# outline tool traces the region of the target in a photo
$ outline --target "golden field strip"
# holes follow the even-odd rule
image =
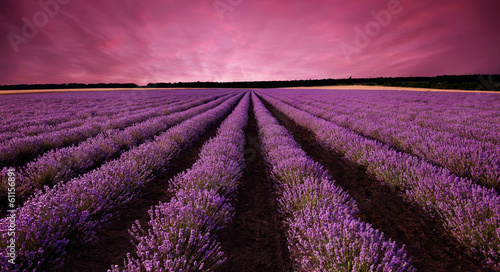
[[[485,93],[495,93],[495,92],[480,90],[468,90],[446,89],[439,89],[423,88],[401,87],[378,86],[360,85],[337,85],[333,86],[328,86],[306,87],[298,87],[280,88],[283,89],[321,89],[344,90],[390,90],[413,91],[421,91],[442,92],[462,92]]]
[[[163,89],[167,90],[190,89],[201,89],[199,88],[132,88],[134,89],[128,88],[81,88],[79,89],[44,89],[22,90],[0,90],[0,95],[4,94],[18,94],[41,93],[64,92],[74,92],[95,91],[131,91],[152,90]]]
[[[443,92],[460,92],[483,93],[494,93],[496,92],[477,90],[467,90],[445,89],[418,88],[404,87],[375,86],[363,85],[336,85],[334,86],[324,86],[302,87],[293,87],[277,88],[280,89],[320,89],[343,90],[390,90],[413,91],[420,91]],[[40,93],[63,92],[72,92],[95,91],[130,91],[153,90],[163,89],[166,90],[195,89],[204,89],[202,88],[132,88],[134,89],[126,88],[83,88],[81,89],[44,89],[22,90],[0,90],[0,95],[11,94],[19,94]],[[216,88],[219,89],[226,89],[224,88]],[[227,89],[233,89],[232,87]]]

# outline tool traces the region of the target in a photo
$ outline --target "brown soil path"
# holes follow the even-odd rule
[[[445,230],[439,220],[431,218],[422,208],[411,204],[402,192],[393,191],[366,173],[362,167],[343,160],[339,155],[331,153],[317,143],[313,133],[297,124],[262,99],[267,107],[279,121],[284,126],[293,133],[295,139],[310,156],[325,167],[336,182],[340,186],[355,200],[360,211],[358,216],[361,220],[371,223],[373,227],[382,231],[386,236],[397,242],[398,246],[405,244],[405,248],[409,254],[414,257],[413,265],[419,271],[443,272],[448,271],[490,271],[492,267],[485,267],[478,261],[466,254],[467,250],[457,242],[455,238],[446,230]]]
[[[249,122],[245,132],[247,142],[245,146],[245,158],[246,166],[238,188],[237,199],[233,202],[236,212],[231,226],[219,233],[219,240],[228,259],[217,271],[222,272],[256,272],[291,271],[291,264],[286,241],[286,230],[283,223],[283,217],[279,214],[273,182],[268,176],[264,159],[261,152],[261,146],[258,137],[257,126],[252,105],[249,114]]]

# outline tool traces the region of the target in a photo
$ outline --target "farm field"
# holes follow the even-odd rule
[[[481,92],[440,92],[381,89],[201,89],[4,94],[0,99],[0,271],[396,271],[500,271],[500,94]]]

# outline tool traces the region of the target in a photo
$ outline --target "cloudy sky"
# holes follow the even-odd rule
[[[129,82],[144,84],[152,82],[207,81],[240,81],[393,76],[430,76],[450,74],[500,73],[500,58],[498,54],[500,21],[498,13],[500,3],[496,0],[475,1],[471,0],[319,0],[315,1],[295,0],[122,0],[111,1],[42,0],[0,0],[0,84]]]

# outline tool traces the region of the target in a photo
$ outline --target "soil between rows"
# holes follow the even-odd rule
[[[451,233],[445,229],[439,221],[425,213],[420,207],[412,205],[402,192],[393,191],[368,174],[362,167],[342,159],[340,155],[331,153],[317,143],[313,133],[299,125],[261,98],[266,106],[278,120],[280,124],[288,129],[307,154],[325,167],[338,185],[342,187],[355,201],[360,211],[357,216],[362,220],[371,224],[384,233],[386,237],[391,238],[400,247],[404,244],[409,255],[413,257],[413,265],[419,271],[443,272],[448,271],[491,271],[492,267],[486,267],[466,253],[467,249],[458,243]]]
[[[291,271],[292,264],[288,253],[286,237],[286,229],[283,222],[284,219],[278,211],[273,181],[268,178],[265,161],[261,152],[261,145],[258,137],[257,126],[252,105],[249,112],[249,121],[245,131],[246,142],[245,149],[245,160],[246,166],[239,184],[236,198],[232,203],[235,209],[232,225],[219,233],[219,240],[227,258],[226,262],[215,271],[222,272],[256,272]]]
[[[190,168],[196,161],[203,145],[207,140],[215,136],[222,121],[219,121],[208,128],[206,132],[196,141],[191,145],[185,148],[174,160],[166,175],[160,176],[151,182],[145,185],[138,199],[117,210],[119,215],[106,225],[98,233],[98,240],[94,243],[72,251],[66,257],[63,268],[55,271],[91,272],[96,271],[101,272],[111,268],[111,265],[117,265],[122,266],[127,253],[135,256],[136,248],[131,242],[133,238],[128,231],[134,222],[138,220],[143,227],[147,227],[149,219],[148,210],[160,202],[168,202],[173,195],[168,190],[169,186],[168,181],[178,174]]]

